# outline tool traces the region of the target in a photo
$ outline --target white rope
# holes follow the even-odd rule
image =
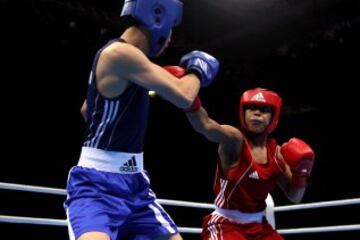
[[[338,200],[330,201],[326,201],[314,203],[299,204],[286,206],[278,206],[274,208],[274,211],[277,212],[285,211],[298,210],[308,209],[315,208],[328,207],[337,206],[341,206],[355,204],[360,204],[360,198],[353,198],[355,199]]]
[[[298,210],[314,208],[337,206],[356,204],[360,204],[360,198],[354,198],[356,199],[351,199],[319,202],[317,203],[310,203],[275,207],[274,211],[278,212],[285,211]],[[0,189],[14,190],[32,192],[60,195],[66,195],[66,190],[62,189],[27,185],[0,182]],[[13,217],[0,215],[0,222],[23,223],[36,224],[51,225],[62,226],[66,225],[66,220],[58,220],[43,218],[14,217]],[[360,230],[360,225],[347,225],[341,226],[338,226],[306,228],[290,229],[278,230],[284,234],[321,232],[324,229],[327,229],[323,231],[336,231],[343,230],[341,231]],[[162,199],[158,199],[158,203],[165,205],[210,209],[214,209],[214,204],[174,200]],[[201,229],[193,228],[179,228],[185,233],[201,233]]]
[[[183,227],[178,227],[179,232],[182,233],[194,233],[198,234],[202,232],[202,229],[201,228],[197,228]]]
[[[21,224],[31,224],[40,225],[61,226],[67,226],[67,220],[54,219],[44,218],[23,217],[14,216],[10,216],[0,215],[0,222],[12,223]],[[199,228],[179,227],[178,228],[181,233],[201,233],[201,229]]]
[[[56,219],[42,218],[25,217],[11,216],[0,215],[0,222],[14,223],[23,224],[28,224],[43,225],[62,226],[67,226],[67,221],[65,220]]]
[[[34,192],[50,194],[59,195],[65,195],[66,197],[66,190],[57,188],[41,187],[37,186],[25,185],[20,184],[6,183],[0,182],[0,189],[13,190],[21,191]]]
[[[360,203],[360,198],[354,198],[356,199],[351,199],[331,201],[327,201],[315,203],[299,204],[296,205],[282,206],[275,207],[275,211],[279,212],[284,211],[297,210],[304,209],[325,207],[347,205]],[[0,222],[15,223],[44,225],[63,226],[67,226],[67,220],[43,218],[21,217],[0,215]],[[360,224],[354,225],[341,225],[333,226],[315,227],[303,228],[287,229],[277,230],[282,234],[314,233],[319,232],[346,231],[360,230]],[[66,190],[62,189],[27,185],[0,182],[0,189],[14,190],[32,192],[60,195],[66,195]],[[174,200],[158,199],[159,203],[166,205],[201,208],[212,209],[214,208],[213,204]],[[201,228],[178,227],[179,231],[183,233],[201,233]]]
[[[360,224],[356,224],[354,225],[343,225],[331,226],[315,227],[303,228],[285,229],[279,230],[277,231],[281,234],[290,234],[309,233],[316,233],[325,232],[344,231],[349,231],[360,230]]]
[[[158,199],[158,202],[161,204],[166,205],[177,206],[188,207],[192,207],[208,209],[214,209],[214,205],[213,204],[205,203],[201,203],[186,201],[172,200],[162,199]]]
[[[21,191],[33,192],[51,194],[62,195],[66,196],[67,193],[66,190],[57,188],[42,187],[38,186],[27,185],[8,183],[0,182],[0,189],[14,190]],[[186,201],[173,200],[163,199],[158,199],[158,203],[165,205],[177,206],[186,207],[201,208],[210,209],[214,209],[214,205],[213,204],[205,203],[201,203]]]
[[[281,234],[288,234],[311,233],[327,232],[340,231],[349,231],[360,230],[360,224],[353,225],[341,225],[333,226],[315,227],[303,228],[285,229],[281,229],[277,231]],[[20,217],[0,215],[0,222],[14,223],[21,224],[31,224],[42,225],[63,226],[67,226],[67,221],[58,219],[40,218],[24,217]],[[179,231],[182,233],[201,233],[202,229],[201,228],[179,227]]]
[[[339,200],[331,201],[327,201],[315,203],[298,204],[294,205],[282,206],[277,206],[273,209],[276,212],[307,209],[324,207],[339,206],[355,204],[360,204],[360,198],[355,198],[353,199]],[[32,192],[44,193],[49,194],[62,195],[66,196],[66,190],[64,189],[44,187],[28,185],[17,184],[0,182],[0,189],[14,190]],[[158,203],[165,205],[188,207],[200,208],[209,209],[214,209],[214,205],[207,203],[202,203],[186,201],[173,200],[163,199],[158,199]]]

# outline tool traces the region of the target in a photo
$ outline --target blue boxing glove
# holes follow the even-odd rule
[[[219,69],[219,65],[220,65],[217,59],[210,55],[204,52],[200,51],[192,51],[181,58],[179,65],[180,66],[185,68],[187,73],[192,72],[198,75],[201,83],[201,87],[206,87],[213,81],[217,74]]]

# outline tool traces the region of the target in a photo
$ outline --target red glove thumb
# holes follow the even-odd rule
[[[284,159],[289,165],[292,171],[294,184],[299,187],[305,187],[309,180],[313,165],[314,161],[315,155],[313,151],[309,145],[300,139],[296,138],[292,138],[281,146],[281,153]]]

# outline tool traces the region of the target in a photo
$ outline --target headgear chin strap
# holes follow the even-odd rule
[[[180,24],[182,19],[182,14],[183,4],[178,0],[125,0],[125,2],[120,16],[131,15],[135,19],[147,29],[149,30],[151,39],[150,40],[150,49],[149,56],[153,57],[157,56],[165,44],[170,35],[172,28]]]
[[[282,100],[280,96],[276,93],[272,91],[266,89],[260,88],[256,88],[254,89],[248,90],[243,93],[240,102],[240,107],[239,112],[241,127],[242,129],[247,130],[245,120],[245,106],[252,105],[258,106],[263,105],[273,107],[274,111],[272,115],[272,119],[270,123],[266,129],[264,133],[268,135],[269,134],[274,131],[277,126],[279,119],[281,109],[282,105]]]

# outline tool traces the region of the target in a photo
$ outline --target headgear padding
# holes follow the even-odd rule
[[[163,47],[170,34],[172,28],[180,24],[182,19],[182,11],[183,7],[181,2],[178,0],[125,0],[125,2],[120,16],[130,15],[146,28],[150,33],[150,49],[149,56],[153,57],[157,55]]]
[[[254,89],[248,90],[243,93],[240,100],[240,107],[239,112],[241,127],[246,130],[245,117],[245,106],[251,105],[260,106],[264,105],[272,107],[274,110],[272,114],[272,120],[268,126],[265,130],[265,134],[269,134],[274,131],[277,126],[279,119],[281,109],[282,105],[282,100],[280,96],[276,93],[272,91],[266,89],[260,88],[256,88]]]

